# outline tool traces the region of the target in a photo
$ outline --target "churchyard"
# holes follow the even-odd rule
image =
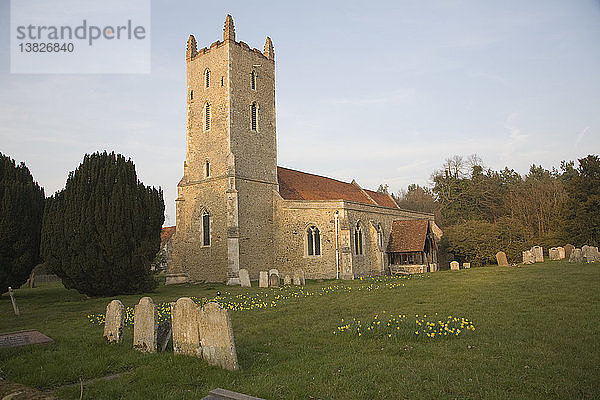
[[[509,398],[596,398],[600,397],[600,263],[571,263],[562,259],[513,268],[495,266],[435,272],[407,277],[364,278],[351,281],[307,281],[305,286],[283,285],[279,288],[238,287],[215,284],[159,286],[154,293],[116,296],[124,304],[125,324],[121,343],[108,343],[103,337],[104,314],[108,303],[115,298],[89,298],[52,281],[33,289],[14,290],[21,315],[15,317],[8,294],[0,298],[0,333],[34,328],[54,339],[54,343],[0,349],[0,376],[10,381],[25,384],[65,399],[79,399],[83,386],[83,399],[199,399],[216,386],[267,399]],[[157,305],[159,322],[170,319],[170,303],[187,296],[200,306],[214,300],[230,313],[240,370],[231,371],[210,365],[204,359],[174,353],[171,341],[164,352],[150,354],[134,350],[133,307],[146,295]]]

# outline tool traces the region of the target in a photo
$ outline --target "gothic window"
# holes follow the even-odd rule
[[[381,224],[378,224],[377,229],[377,237],[378,243],[380,250],[383,250],[384,244],[384,238],[383,229],[381,226]]]
[[[205,164],[205,174],[207,178],[210,177],[210,162],[207,160]]]
[[[319,229],[315,226],[311,226],[306,230],[307,240],[307,254],[310,256],[316,256],[321,255],[321,245],[320,234]]]
[[[193,100],[193,90],[190,90],[190,100]]]
[[[362,255],[363,253],[363,241],[362,230],[360,226],[360,222],[357,222],[356,225],[354,233],[354,240],[355,254],[358,255]]]
[[[211,108],[209,103],[206,103],[205,108],[205,129],[206,131],[210,130],[211,124]]]
[[[202,242],[203,246],[210,246],[210,217],[209,212],[205,210],[202,214]]]
[[[251,73],[251,88],[252,90],[256,90],[256,73],[257,72],[253,71]]]
[[[205,72],[205,87],[208,88],[210,87],[210,71],[208,68]]]
[[[258,106],[255,101],[251,106],[251,130],[253,131],[257,131],[258,115]]]

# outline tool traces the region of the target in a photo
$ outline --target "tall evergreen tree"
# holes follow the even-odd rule
[[[35,265],[39,262],[41,225],[44,206],[44,191],[34,180],[29,170],[24,163],[17,165],[13,159],[0,153],[0,294],[6,292],[9,286],[18,287],[25,283]]]
[[[138,293],[154,289],[157,285],[150,272],[150,265],[160,247],[160,232],[164,217],[164,206],[162,190],[144,186],[137,178],[134,163],[120,155],[104,152],[85,156],[83,161],[77,169],[69,174],[65,188],[49,198],[44,214],[42,234],[42,255],[54,273],[61,277],[65,286],[89,295],[112,295],[126,293]]]

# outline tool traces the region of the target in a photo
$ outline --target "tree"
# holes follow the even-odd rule
[[[34,180],[29,170],[24,163],[17,165],[13,159],[0,153],[0,294],[6,292],[9,286],[18,287],[25,283],[35,265],[39,262],[41,229],[44,206],[44,190]]]
[[[65,286],[89,295],[112,295],[126,293],[138,293],[154,289],[157,285],[150,272],[150,265],[160,248],[160,232],[164,217],[164,203],[161,189],[146,187],[138,180],[133,162],[119,154],[103,152],[85,156],[83,161],[74,172],[70,172],[64,189],[49,198],[44,214],[42,233],[42,255],[54,273],[61,277]]]
[[[436,221],[438,216],[437,214],[439,209],[431,190],[427,187],[422,187],[416,184],[410,184],[407,188],[407,190],[401,190],[394,198],[399,206],[400,208],[414,211],[431,213],[436,214]]]

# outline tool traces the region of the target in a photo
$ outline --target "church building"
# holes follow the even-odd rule
[[[258,279],[259,272],[275,268],[284,275],[303,269],[308,279],[352,279],[360,276],[433,271],[437,269],[437,251],[436,228],[432,214],[401,210],[389,194],[364,189],[354,181],[350,183],[277,166],[275,95],[275,55],[272,40],[267,36],[263,52],[236,39],[232,17],[227,15],[222,39],[199,51],[194,35],[187,41],[187,109],[186,154],[183,176],[177,187],[176,212],[176,230],[172,240],[172,257],[166,283],[195,282],[223,282],[239,285],[239,268],[247,268],[252,280]]]

